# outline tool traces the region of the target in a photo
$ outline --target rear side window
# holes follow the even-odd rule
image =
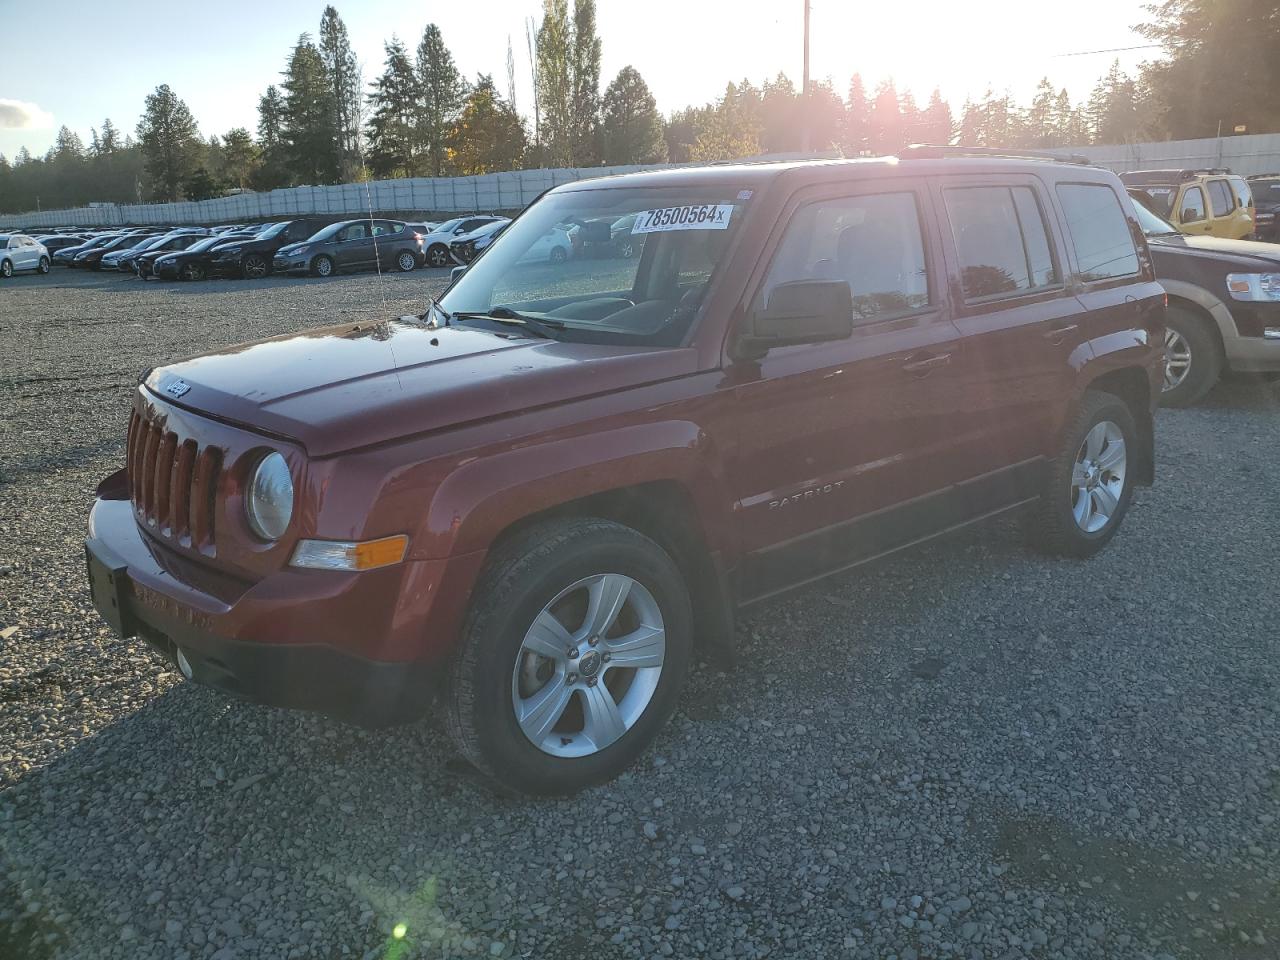
[[[866,322],[917,311],[930,303],[929,284],[919,214],[914,193],[900,192],[831,199],[807,204],[796,211],[777,250],[762,292],[765,305],[773,288],[785,282],[810,279],[846,281],[851,288],[855,322]]]
[[[1042,212],[1033,190],[1027,186],[953,187],[944,190],[944,200],[959,258],[965,299],[973,301],[1020,294],[1055,285],[1058,281]]]
[[[1242,208],[1247,208],[1253,205],[1253,199],[1248,185],[1243,179],[1234,177],[1227,180],[1236,198],[1237,205]]]
[[[1137,253],[1127,219],[1113,190],[1104,184],[1058,184],[1057,192],[1066,217],[1068,232],[1075,250],[1081,279],[1093,281],[1136,274],[1139,268]]]
[[[1233,210],[1233,199],[1225,180],[1210,180],[1207,185],[1213,217],[1222,217],[1228,215]]]

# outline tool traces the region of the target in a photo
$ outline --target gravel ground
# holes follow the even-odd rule
[[[1142,493],[1109,551],[1088,563],[1052,562],[1025,552],[1011,523],[831,581],[755,611],[740,624],[741,666],[730,675],[701,667],[674,722],[637,767],[614,783],[566,801],[499,800],[470,777],[432,724],[371,734],[318,717],[241,704],[183,682],[141,644],[113,638],[88,603],[80,544],[94,484],[121,462],[130,388],[145,366],[223,344],[326,322],[411,312],[441,275],[164,285],[64,272],[6,282],[0,294],[0,955],[7,958],[506,957],[891,957],[1280,958],[1280,667],[1277,606],[1280,390],[1251,384],[1222,386],[1200,408],[1160,414],[1158,486]]]

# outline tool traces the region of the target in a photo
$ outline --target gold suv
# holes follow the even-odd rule
[[[1192,235],[1207,235],[1229,239],[1245,239],[1255,234],[1255,206],[1249,186],[1242,176],[1234,175],[1227,169],[1170,169],[1125,172],[1120,175],[1122,182],[1132,191],[1142,191],[1150,201],[1147,206],[1176,227],[1180,232]]]

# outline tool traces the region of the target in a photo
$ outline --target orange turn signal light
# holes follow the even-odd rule
[[[301,540],[297,546],[290,564],[296,567],[323,569],[363,571],[400,563],[406,555],[408,539],[406,535],[395,535],[368,541],[355,542],[316,540]]]

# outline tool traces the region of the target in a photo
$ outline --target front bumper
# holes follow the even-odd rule
[[[170,552],[139,530],[130,501],[100,495],[91,512],[89,535],[84,545],[93,602],[106,621],[125,637],[139,635],[175,665],[181,650],[192,680],[256,703],[320,712],[365,726],[381,726],[414,720],[428,708],[432,677],[441,652],[415,660],[384,660],[362,655],[351,645],[377,645],[374,608],[385,608],[403,587],[439,597],[444,563],[424,561],[389,569],[391,577],[291,570],[255,584],[239,583]]]
[[[277,256],[272,259],[272,269],[274,273],[305,273],[309,271],[309,257],[302,256],[281,257]]]

